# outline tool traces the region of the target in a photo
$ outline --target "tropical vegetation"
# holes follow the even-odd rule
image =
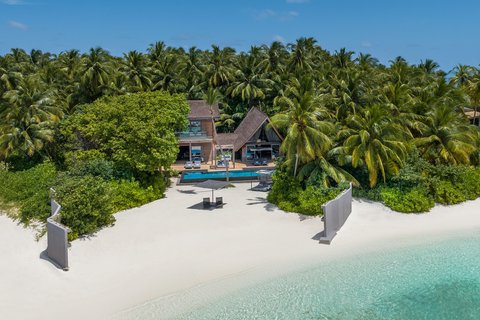
[[[478,173],[480,139],[478,127],[470,124],[464,113],[464,108],[471,108],[476,117],[480,103],[480,69],[472,66],[459,65],[447,73],[429,58],[413,65],[399,56],[384,64],[368,54],[352,52],[344,48],[334,52],[325,51],[313,38],[301,38],[293,43],[253,46],[246,52],[236,52],[233,48],[213,46],[209,49],[171,47],[162,42],[152,43],[145,52],[131,51],[118,58],[101,48],[93,48],[83,54],[75,49],[53,54],[36,50],[28,52],[17,48],[0,57],[0,161],[4,161],[2,182],[16,174],[34,173],[38,166],[54,166],[57,175],[89,177],[80,180],[88,186],[98,180],[119,182],[116,188],[125,188],[125,180],[143,190],[150,188],[160,197],[176,148],[173,130],[183,125],[186,112],[185,98],[220,101],[221,116],[216,123],[218,132],[230,132],[235,129],[251,106],[255,106],[268,114],[285,139],[281,147],[284,155],[277,166],[277,177],[269,199],[284,208],[312,213],[313,205],[301,205],[310,197],[328,199],[348,181],[356,186],[356,194],[379,200],[396,210],[408,212],[428,211],[434,202],[456,203],[479,195],[474,179]],[[170,111],[156,109],[152,99],[156,93],[162,99],[159,105]],[[43,185],[54,186],[47,173]],[[111,223],[109,219],[98,218],[100,225]],[[3,202],[16,202],[1,193]],[[89,225],[80,234],[97,228]],[[288,188],[279,188],[288,179]],[[298,191],[288,194],[290,186]],[[168,123],[173,131],[164,131]],[[156,116],[158,110],[166,118]],[[472,183],[466,186],[463,177]],[[108,194],[106,186],[100,193]],[[468,187],[469,192],[457,192]]]

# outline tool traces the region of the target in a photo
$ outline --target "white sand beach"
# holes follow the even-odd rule
[[[90,238],[73,241],[69,252],[70,272],[62,271],[39,256],[46,247],[46,237],[36,243],[34,232],[18,225],[6,216],[0,215],[0,319],[48,319],[59,316],[75,319],[103,319],[110,318],[145,302],[240,274],[247,275],[258,270],[274,270],[281,273],[294,265],[309,261],[317,263],[350,254],[358,254],[365,250],[374,250],[414,241],[421,242],[429,239],[480,228],[480,199],[449,207],[437,206],[428,214],[410,215],[392,212],[382,205],[355,200],[352,214],[331,245],[324,245],[313,239],[324,228],[320,218],[303,218],[296,214],[282,212],[265,201],[265,193],[249,191],[250,183],[241,183],[234,188],[218,191],[216,195],[224,197],[225,208],[208,211],[192,208],[211,192],[189,186],[176,186],[169,189],[165,198],[139,208],[129,210],[116,214],[116,226],[102,230]]]

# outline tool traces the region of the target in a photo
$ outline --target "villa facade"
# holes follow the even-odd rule
[[[188,100],[188,104],[190,105],[190,112],[188,116],[189,124],[186,131],[177,133],[179,141],[180,153],[179,151],[178,160],[192,161],[200,158],[202,162],[211,163],[215,157],[214,153],[215,147],[214,138],[216,134],[214,122],[219,119],[220,115],[218,105],[213,105],[211,108],[204,100]]]
[[[192,161],[201,159],[203,163],[207,163],[211,165],[217,165],[217,160],[222,152],[229,155],[228,159],[235,165],[236,159],[248,165],[260,160],[269,162],[277,157],[280,151],[280,145],[283,139],[277,130],[271,125],[269,117],[255,106],[251,108],[235,131],[232,133],[221,133],[217,134],[214,123],[220,116],[218,105],[210,107],[204,100],[188,100],[190,107],[190,112],[188,117],[189,123],[187,131],[178,133],[180,151],[178,156],[178,160],[182,161]]]

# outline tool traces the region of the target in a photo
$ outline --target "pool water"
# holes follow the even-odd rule
[[[462,237],[399,248],[342,259],[269,280],[245,289],[239,289],[197,308],[176,316],[171,319],[205,320],[216,319],[243,320],[252,319],[318,320],[323,319],[359,319],[363,320],[390,319],[402,320],[419,319],[433,320],[470,319],[480,319],[480,233],[472,233]],[[155,304],[147,304],[127,316],[132,319],[152,319],[161,318],[161,308]]]
[[[210,172],[184,172],[181,180],[185,180],[216,179],[226,179],[226,171],[214,171]],[[248,177],[256,178],[260,176],[256,171],[236,170],[229,170],[229,178],[250,178]]]

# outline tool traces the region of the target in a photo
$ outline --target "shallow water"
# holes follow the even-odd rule
[[[224,319],[240,320],[251,319],[399,319],[480,319],[480,232],[454,238],[362,255],[342,259],[272,279],[248,288],[238,290],[173,318],[189,320]],[[161,304],[147,304],[124,315],[126,319],[160,319],[162,313]]]

